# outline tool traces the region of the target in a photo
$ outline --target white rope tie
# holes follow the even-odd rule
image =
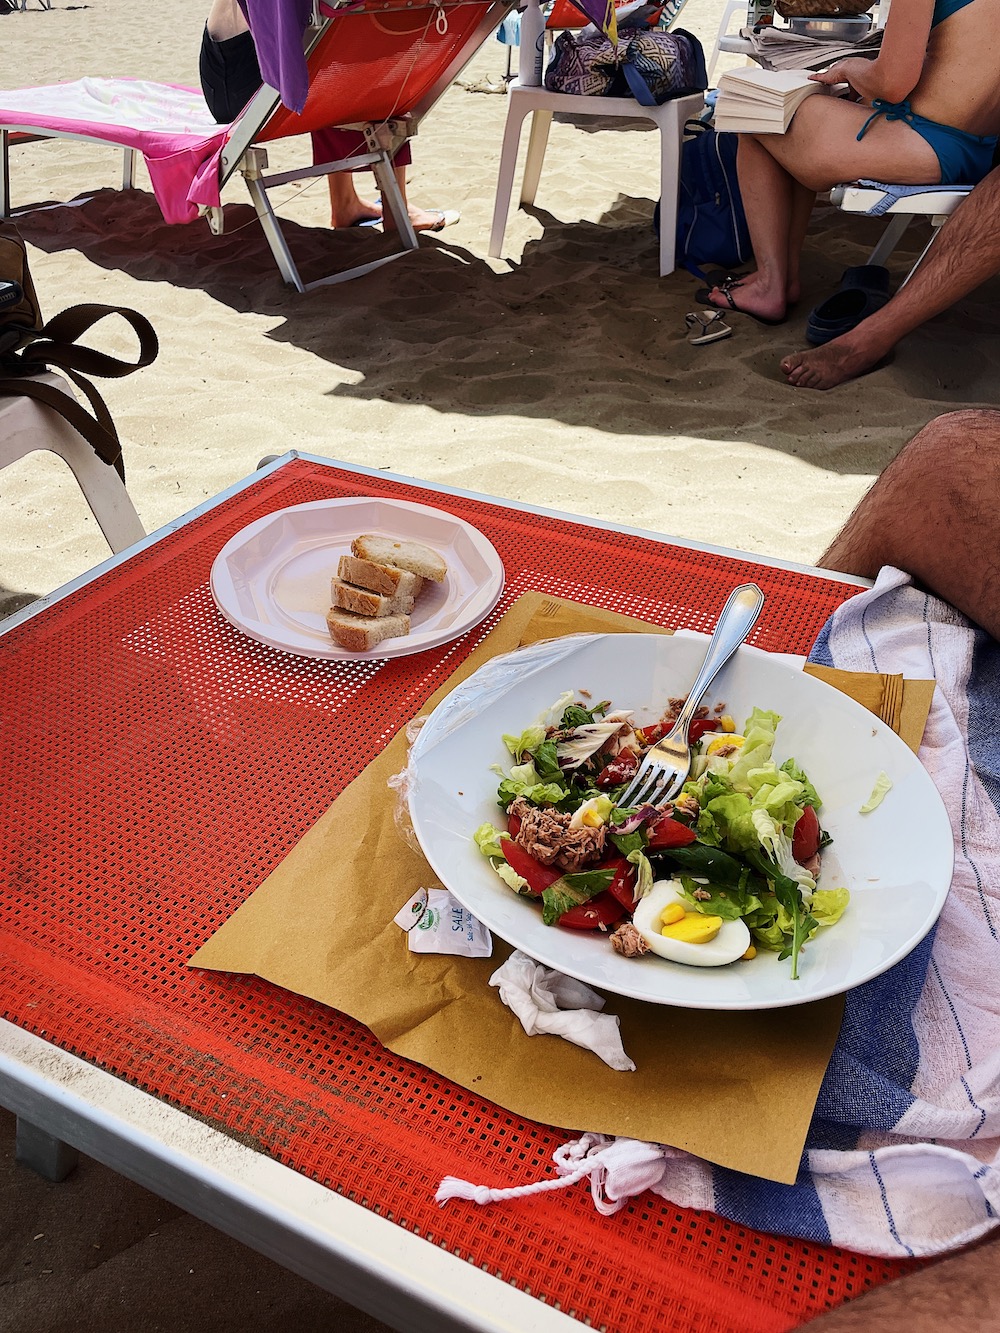
[[[626,1205],[628,1200],[647,1190],[655,1190],[662,1185],[669,1161],[686,1155],[676,1149],[648,1142],[589,1133],[558,1148],[552,1156],[559,1176],[525,1185],[505,1188],[492,1188],[449,1176],[442,1180],[434,1198],[440,1205],[452,1199],[461,1199],[484,1205],[538,1194],[571,1186],[589,1177],[594,1205],[603,1215],[612,1215]]]
[[[464,1199],[483,1205],[527,1196],[570,1186],[590,1175],[597,1163],[589,1163],[571,1174],[558,1179],[550,1179],[526,1185],[499,1189],[478,1185],[453,1177],[444,1177],[435,1195],[435,1200],[441,1205],[451,1199]]]

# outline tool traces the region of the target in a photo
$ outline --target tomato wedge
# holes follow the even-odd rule
[[[603,863],[601,868],[609,868],[614,870],[614,876],[608,888],[607,892],[621,904],[627,912],[632,912],[636,904],[634,893],[637,875],[636,868],[623,857],[616,857]]]
[[[639,762],[638,756],[632,750],[623,750],[620,754],[610,761],[596,778],[595,785],[600,789],[605,789],[622,784],[631,778],[636,772]]]
[[[579,904],[569,909],[558,918],[558,925],[575,929],[596,929],[616,923],[625,915],[626,909],[620,901],[611,895],[610,891],[604,891],[586,903]]]
[[[803,810],[793,829],[792,846],[793,857],[797,863],[802,864],[814,856],[819,849],[821,834],[820,824],[814,808],[808,804]]]
[[[693,829],[668,815],[662,815],[649,826],[647,832],[649,850],[659,850],[688,845],[696,840],[696,834]]]
[[[521,826],[522,821],[520,817],[514,814],[508,814],[508,828],[507,832],[511,839],[515,839]]]
[[[527,882],[529,893],[533,896],[540,897],[546,888],[562,877],[564,872],[555,867],[543,865],[509,837],[501,837],[500,844],[505,860]]]

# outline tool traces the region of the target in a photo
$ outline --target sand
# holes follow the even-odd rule
[[[165,227],[140,167],[138,192],[117,193],[118,155],[81,143],[29,145],[11,152],[14,206],[47,204],[19,217],[45,313],[85,300],[132,306],[152,320],[162,344],[157,363],[129,379],[101,383],[124,442],[130,493],[146,530],[153,531],[254,470],[259,458],[291,448],[694,539],[803,562],[814,561],[868,485],[912,434],[942,410],[995,402],[1000,345],[996,282],[906,340],[891,363],[856,383],[826,394],[790,389],[777,369],[780,355],[802,346],[807,311],[834,288],[845,265],[863,263],[882,226],[819,207],[808,239],[803,300],[785,327],[770,329],[734,317],[734,337],[701,349],[686,345],[684,321],[698,283],[684,271],[659,280],[651,218],[658,177],[656,136],[631,129],[555,124],[536,208],[511,215],[502,261],[486,255],[505,105],[504,96],[481,90],[504,74],[507,49],[491,40],[425,123],[415,143],[410,195],[419,204],[462,209],[461,223],[422,242],[419,252],[360,280],[299,297],[282,285],[238,181],[226,189],[228,235],[213,239],[204,223]],[[13,1165],[10,1120],[3,1117],[3,1330],[235,1328],[324,1327],[375,1328],[309,1287],[91,1163],[62,1187],[49,1186]],[[9,87],[101,74],[194,83],[204,0],[110,0],[43,10],[0,17],[1,81]],[[108,548],[64,464],[40,452],[0,472],[0,614],[55,588],[108,556]],[[291,242],[305,269],[359,262],[380,242],[369,231],[331,232],[325,227],[325,186],[278,191]],[[690,0],[683,23],[712,43],[721,0]],[[308,145],[299,141],[271,150],[276,170],[308,161]],[[891,261],[898,281],[924,239],[915,226],[913,241]],[[128,340],[110,332],[98,345],[124,354]],[[184,1312],[196,1297],[203,1317],[193,1324]]]
[[[512,214],[503,261],[485,256],[506,102],[504,96],[467,90],[503,75],[507,49],[492,39],[427,120],[415,142],[410,194],[417,203],[462,209],[461,223],[423,241],[420,251],[360,280],[297,297],[281,283],[238,180],[227,189],[229,235],[214,239],[203,222],[167,228],[149,192],[115,192],[120,160],[114,151],[77,143],[29,145],[11,151],[14,206],[72,200],[19,218],[45,312],[87,299],[132,306],[151,318],[162,344],[156,364],[128,380],[103,382],[125,446],[129,490],[146,529],[152,531],[253,470],[260,457],[293,448],[677,535],[805,562],[813,562],[873,478],[911,434],[943,409],[993,401],[1000,346],[995,283],[907,340],[891,364],[856,384],[825,394],[788,388],[776,365],[782,353],[802,346],[806,312],[835,287],[844,265],[863,262],[882,224],[819,208],[809,239],[804,298],[789,324],[773,330],[736,318],[734,337],[701,349],[686,345],[684,319],[698,283],[684,270],[659,280],[651,216],[658,175],[655,133],[619,128],[601,133],[555,124],[535,210]],[[157,5],[104,0],[100,5],[31,10],[1,18],[5,82],[40,83],[98,73],[196,83],[202,0],[169,0]],[[0,597],[19,600],[48,591],[107,556],[106,544],[62,462],[38,453],[0,474]],[[323,182],[283,188],[291,241],[305,268],[351,262],[380,243],[367,231],[329,232]],[[683,19],[710,44],[717,26],[720,0],[691,0]],[[272,167],[308,161],[305,140],[272,149]],[[893,261],[894,277],[905,273],[920,237]],[[101,345],[126,350],[126,339],[101,335]]]

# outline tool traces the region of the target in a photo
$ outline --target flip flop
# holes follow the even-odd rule
[[[723,282],[717,288],[725,298],[731,311],[735,313],[746,315],[763,325],[771,327],[786,323],[787,315],[777,319],[765,317],[738,306],[732,296],[732,290],[739,287],[743,283],[730,279]],[[703,287],[696,294],[696,299],[702,304],[714,309],[722,309],[709,299],[713,289]]]
[[[460,211],[454,210],[428,209],[427,212],[437,213],[439,217],[439,221],[431,226],[425,227],[415,228],[415,230],[423,232],[439,232],[448,226],[457,224],[461,218]]]
[[[363,228],[378,227],[382,225],[382,217],[374,218],[360,218],[351,224],[351,227],[359,227]]]
[[[808,318],[805,337],[812,346],[820,346],[852,330],[866,318],[887,304],[890,298],[890,276],[887,269],[878,265],[863,265],[846,269],[836,292],[813,309]]]
[[[712,314],[704,315],[695,312],[684,315],[688,331],[687,342],[693,346],[700,346],[729,337],[733,332],[732,328],[725,323],[723,312],[717,308]]]

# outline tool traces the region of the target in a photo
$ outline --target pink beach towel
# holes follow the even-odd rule
[[[199,90],[141,80],[86,78],[78,82],[0,92],[0,127],[53,130],[139,150],[146,162],[155,196],[167,223],[185,223],[195,219],[203,208],[220,206],[220,159],[232,126],[215,123]]]

